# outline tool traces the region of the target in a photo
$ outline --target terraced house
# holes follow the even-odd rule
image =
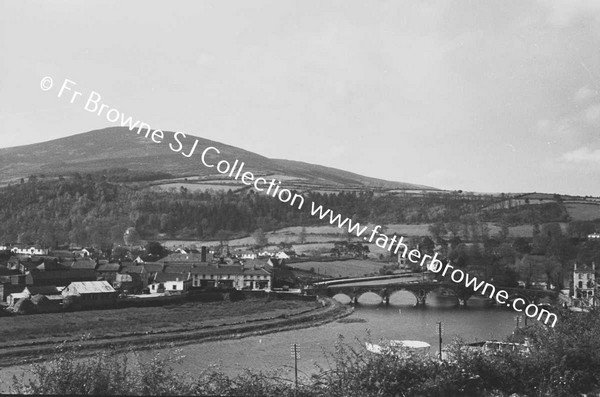
[[[243,289],[258,290],[266,290],[271,289],[272,281],[272,277],[271,273],[263,267],[252,265],[243,264],[239,265],[220,265],[205,265],[195,266],[191,268],[192,287],[217,287]]]

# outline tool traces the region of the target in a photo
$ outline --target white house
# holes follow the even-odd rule
[[[239,255],[241,259],[248,260],[258,259],[258,254],[254,252],[248,251],[244,251],[239,254]]]
[[[28,246],[16,246],[11,249],[11,252],[16,254],[33,255],[48,255],[49,251],[50,250],[34,246],[26,247]]]
[[[290,259],[290,256],[283,251],[280,251],[275,255],[277,259]]]
[[[189,274],[177,273],[157,273],[152,283],[149,285],[150,293],[165,293],[174,294],[172,293],[182,294],[187,293],[191,286],[192,282]]]
[[[591,268],[583,266],[578,266],[574,263],[573,278],[573,292],[572,301],[575,307],[590,307],[598,304],[595,294],[596,290],[595,269],[595,265],[593,262]]]
[[[191,269],[192,286],[196,287],[217,287],[258,290],[270,290],[272,285],[272,276],[270,272],[259,266],[249,265],[222,265],[214,266],[210,265],[198,266]]]

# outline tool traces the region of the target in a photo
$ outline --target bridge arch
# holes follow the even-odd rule
[[[385,297],[378,291],[374,291],[363,291],[358,295],[356,297],[356,302],[362,305],[364,304],[369,305],[378,305],[385,302]]]
[[[397,289],[393,291],[390,291],[389,298],[389,302],[396,305],[413,305],[417,302],[415,294],[413,292],[406,289]]]
[[[352,297],[343,292],[340,292],[331,297],[340,303],[344,304],[348,304],[352,303]]]
[[[436,305],[445,306],[458,305],[461,303],[461,299],[458,295],[454,289],[443,286],[438,286],[440,287],[431,290],[429,294],[428,300],[434,300]]]

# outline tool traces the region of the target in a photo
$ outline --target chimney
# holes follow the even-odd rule
[[[202,246],[201,249],[201,260],[202,262],[206,262],[207,260],[207,248],[206,246]]]

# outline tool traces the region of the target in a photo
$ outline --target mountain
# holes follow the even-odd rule
[[[201,153],[206,148],[212,146],[219,150],[221,154],[210,153],[210,163],[215,164],[223,158],[233,164],[236,159],[245,163],[244,171],[248,170],[262,176],[270,176],[286,182],[286,186],[302,189],[377,189],[438,190],[431,187],[400,182],[389,181],[372,178],[333,168],[291,160],[271,159],[243,149],[202,138],[188,135],[184,138],[181,134],[175,137],[173,132],[165,132],[162,140],[155,137],[161,143],[155,143],[150,136],[144,137],[145,129],[139,136],[136,129],[131,131],[125,127],[113,127],[79,134],[46,142],[16,147],[0,149],[0,183],[4,184],[35,174],[50,176],[66,175],[73,172],[88,173],[118,168],[124,168],[134,171],[169,173],[173,178],[196,177],[198,183],[233,180],[212,168],[205,167],[201,161]],[[189,159],[181,153],[189,154],[196,140],[197,145],[193,155]]]

